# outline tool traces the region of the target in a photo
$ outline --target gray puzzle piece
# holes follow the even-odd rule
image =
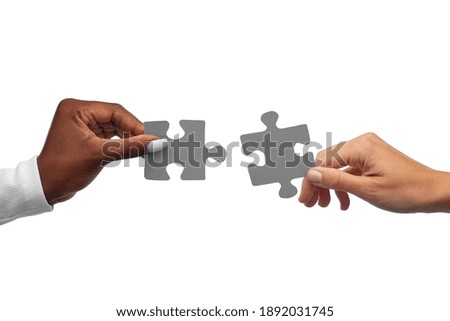
[[[275,112],[268,112],[262,115],[261,120],[267,127],[266,131],[242,135],[241,140],[243,151],[245,155],[249,155],[256,151],[260,151],[264,153],[267,163],[263,166],[258,166],[254,164],[249,165],[248,169],[252,184],[256,186],[276,183],[280,183],[281,187],[279,193],[280,197],[285,198],[289,198],[297,195],[297,188],[291,182],[292,179],[305,176],[308,169],[313,166],[313,155],[309,152],[302,157],[294,152],[294,146],[298,143],[306,144],[310,142],[309,132],[306,125],[300,125],[281,129],[277,127],[278,114]]]
[[[219,145],[208,149],[205,146],[205,122],[196,120],[181,120],[180,125],[183,129],[185,133],[184,137],[172,139],[167,136],[167,132],[170,124],[166,121],[144,122],[145,133],[153,134],[168,140],[169,144],[168,148],[156,153],[148,154],[145,157],[145,178],[151,180],[169,180],[170,178],[167,172],[166,168],[169,164],[176,163],[182,165],[184,169],[180,179],[185,180],[205,180],[205,164],[207,159],[211,157],[221,162],[226,158],[226,153],[223,147]]]

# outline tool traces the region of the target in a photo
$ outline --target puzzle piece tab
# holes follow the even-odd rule
[[[173,140],[166,135],[169,128],[169,123],[165,121],[144,122],[144,129],[145,133],[156,135],[163,139],[167,139],[168,143],[168,147],[158,152],[150,153],[145,156],[145,178],[151,180],[169,180],[170,178],[167,172],[166,168],[169,164],[174,163],[181,164],[184,168],[181,177],[182,180],[205,180],[205,165],[208,158],[213,158],[217,161],[221,162],[225,160],[226,156],[226,150],[220,145],[209,148],[205,147],[205,122],[197,120],[181,120],[180,125],[183,129],[185,134],[182,138],[176,136]]]
[[[283,198],[289,198],[297,195],[297,189],[291,182],[293,179],[305,176],[308,169],[314,165],[314,159],[312,153],[308,152],[301,157],[295,153],[294,148],[297,143],[308,144],[310,141],[307,125],[300,125],[281,129],[277,127],[278,114],[272,111],[262,115],[261,120],[266,126],[266,131],[247,134],[241,136],[242,149],[244,154],[248,156],[256,151],[260,151],[264,153],[266,160],[266,164],[262,166],[258,166],[255,164],[249,164],[248,169],[252,184],[255,186],[277,183],[281,185],[279,196]]]

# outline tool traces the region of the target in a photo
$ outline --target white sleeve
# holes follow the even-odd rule
[[[19,163],[17,167],[13,169],[0,169],[0,225],[22,217],[39,214],[52,211],[53,207],[47,203],[43,190],[37,163],[37,157],[34,157],[27,161]]]

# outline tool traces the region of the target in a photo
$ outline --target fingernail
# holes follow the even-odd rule
[[[320,184],[322,181],[322,177],[323,177],[321,172],[320,172],[316,170],[312,169],[308,171],[307,177],[310,182],[314,184]]]

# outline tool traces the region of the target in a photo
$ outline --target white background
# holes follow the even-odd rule
[[[372,130],[405,153],[434,168],[449,170],[448,121],[446,114],[450,101],[450,5],[445,1],[106,1],[1,1],[0,8],[0,103],[3,136],[0,167],[10,167],[40,152],[56,106],[61,99],[68,97],[121,103],[143,121],[170,120],[170,135],[179,132],[179,119],[205,119],[207,139],[225,144],[239,140],[239,135],[264,129],[259,116],[270,109],[280,113],[279,127],[308,123],[312,139],[325,144],[325,133],[331,130],[336,143]],[[399,215],[381,211],[353,197],[350,210],[342,214],[335,199],[329,208],[306,209],[294,199],[279,199],[277,185],[254,187],[240,161],[248,159],[235,150],[233,167],[208,168],[206,182],[180,181],[181,168],[170,166],[170,182],[147,181],[136,159],[127,167],[106,168],[96,181],[70,201],[56,206],[53,213],[19,220],[0,227],[0,320],[116,320],[115,308],[186,307],[242,307],[257,311],[261,305],[334,305],[336,320],[449,320],[450,218],[447,214]]]

